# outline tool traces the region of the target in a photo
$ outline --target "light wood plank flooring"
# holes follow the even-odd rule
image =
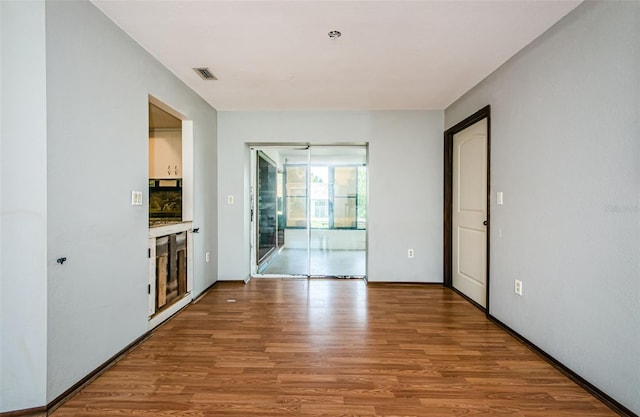
[[[54,417],[81,416],[250,416],[443,416],[466,415],[551,416],[611,416],[616,414],[484,317],[483,313],[451,291],[436,285],[365,285],[361,280],[297,280],[255,279],[248,284],[224,282],[216,284],[207,295],[162,326],[146,341],[53,413]]]

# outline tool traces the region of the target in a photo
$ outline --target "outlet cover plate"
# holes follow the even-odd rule
[[[516,279],[514,283],[514,291],[517,295],[522,296],[522,281]]]

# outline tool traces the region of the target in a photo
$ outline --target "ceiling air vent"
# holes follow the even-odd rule
[[[193,68],[194,71],[204,80],[218,80],[213,73],[212,74],[208,68]]]

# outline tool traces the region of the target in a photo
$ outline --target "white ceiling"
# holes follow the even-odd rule
[[[274,1],[92,0],[106,15],[217,110],[311,110],[444,109],[578,5],[580,0],[418,1],[389,0],[383,1]],[[208,67],[220,80],[204,81],[193,71],[193,67]],[[332,30],[342,31],[341,38],[331,40],[327,35]]]

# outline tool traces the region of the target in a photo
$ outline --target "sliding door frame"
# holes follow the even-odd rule
[[[250,277],[304,277],[309,278],[332,277],[350,277],[367,279],[368,251],[368,217],[366,222],[365,235],[365,268],[364,275],[345,276],[339,275],[313,275],[311,269],[311,234],[310,201],[311,197],[309,193],[311,180],[310,170],[312,165],[311,156],[311,147],[333,147],[337,148],[344,147],[360,147],[364,149],[366,157],[363,166],[367,167],[366,196],[366,206],[369,207],[368,157],[369,159],[368,143],[317,144],[305,143],[247,143],[251,168],[249,174],[250,195],[249,202],[250,222],[249,226],[250,234],[249,244],[250,254]],[[307,193],[306,198],[306,229],[307,266],[305,274],[260,274],[257,256],[259,243],[257,234],[258,230],[258,210],[257,201],[258,197],[257,172],[258,152],[265,154],[264,150],[307,150],[306,165],[307,169],[306,182]],[[283,168],[276,163],[277,170]],[[283,201],[284,210],[287,202]],[[277,246],[276,251],[281,250]],[[356,219],[356,230],[357,228],[357,217]],[[283,199],[286,197],[283,192]]]

